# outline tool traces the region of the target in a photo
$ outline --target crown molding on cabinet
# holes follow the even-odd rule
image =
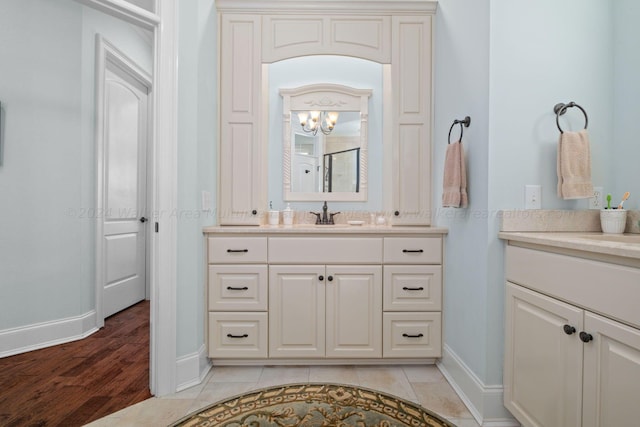
[[[325,15],[329,12],[351,13],[372,15],[379,14],[397,14],[410,13],[435,14],[438,2],[437,0],[404,0],[400,1],[386,0],[315,1],[293,0],[216,0],[216,6],[218,11],[238,13],[258,13],[262,14],[276,11],[280,14],[321,14]]]

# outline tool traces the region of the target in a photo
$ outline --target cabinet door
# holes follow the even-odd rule
[[[581,425],[582,397],[582,359],[583,344],[577,334],[583,330],[583,310],[508,282],[506,291],[504,385],[504,405],[523,424],[528,426],[551,427],[557,426],[570,427]],[[565,325],[576,329],[569,336],[564,330]]]
[[[392,112],[393,116],[392,191],[392,223],[402,225],[430,225],[431,184],[431,17],[417,16],[394,16],[392,20],[392,63],[391,68],[393,93]]]
[[[326,289],[327,304],[326,325],[326,357],[382,357],[382,267],[378,266],[327,266]]]
[[[640,403],[640,331],[603,317],[587,312],[585,316],[585,332],[591,334],[593,340],[584,344],[584,378],[583,427],[627,426],[638,425],[638,407]]]
[[[325,270],[324,266],[270,266],[269,271],[269,357],[325,357],[325,291],[324,280]]]
[[[264,163],[266,156],[262,149],[261,139],[261,109],[260,105],[261,93],[261,16],[237,14],[223,14],[221,19],[220,68],[220,139],[219,180],[220,184],[219,217],[221,225],[258,225],[264,212],[264,196],[266,192],[266,167]]]

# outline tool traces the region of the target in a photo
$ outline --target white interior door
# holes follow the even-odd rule
[[[319,182],[318,159],[311,156],[295,154],[293,161],[293,174],[292,191],[297,192],[313,193],[319,190]]]
[[[148,110],[148,88],[114,64],[107,62],[105,74],[104,99],[104,130],[103,231],[102,249],[104,270],[103,285],[103,316],[107,317],[144,299],[146,295],[146,242],[147,216],[146,181]]]

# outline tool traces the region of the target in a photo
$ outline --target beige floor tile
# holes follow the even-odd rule
[[[321,382],[341,384],[355,385],[359,384],[358,375],[354,366],[311,366],[309,373],[309,382],[316,382],[321,383]]]
[[[261,388],[276,385],[309,382],[309,366],[268,366],[263,368],[261,376],[256,385],[256,388]]]
[[[464,418],[471,419],[472,416],[453,389],[447,382],[425,383],[417,383],[411,383],[418,397],[418,401],[422,406],[439,414],[445,417],[452,418]]]
[[[211,371],[208,382],[221,382],[225,383],[234,382],[257,382],[262,374],[263,366],[214,366]]]
[[[209,382],[203,389],[199,396],[194,400],[201,403],[205,406],[237,395],[245,393],[256,388],[256,382],[231,382],[227,383],[217,382]]]
[[[436,365],[418,365],[416,366],[403,366],[403,370],[409,382],[441,382],[446,380]]]
[[[154,398],[143,402],[144,405],[136,405],[135,409],[124,414],[111,426],[116,427],[150,427],[165,426],[187,415],[193,401],[192,399],[166,399]]]
[[[418,402],[417,397],[405,375],[402,367],[390,366],[357,366],[356,371],[358,376],[359,386],[382,391],[413,402]]]
[[[111,416],[107,416],[85,425],[85,427],[111,427],[115,425],[119,422],[120,418],[120,417]]]
[[[465,419],[457,418],[448,418],[448,422],[449,421],[456,425],[456,427],[480,427],[480,426],[476,421],[475,419],[471,418],[472,419],[464,418]]]

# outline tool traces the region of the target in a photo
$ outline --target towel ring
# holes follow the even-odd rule
[[[559,117],[564,114],[568,108],[575,107],[579,108],[582,112],[585,118],[585,124],[584,129],[586,130],[588,126],[588,117],[586,111],[579,105],[572,101],[567,104],[559,103],[554,106],[554,111],[556,114],[556,123],[558,128],[561,133],[564,133],[559,123]]]
[[[465,119],[461,120],[455,119],[453,123],[450,128],[448,136],[448,144],[450,144],[451,143],[450,138],[453,127],[457,124],[460,124],[460,134],[459,141],[462,141],[464,127],[468,127],[470,126],[470,122],[471,120],[469,116],[466,116]]]

